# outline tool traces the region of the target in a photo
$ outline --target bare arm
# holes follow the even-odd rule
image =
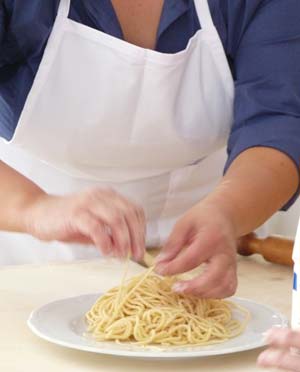
[[[6,231],[27,233],[45,241],[50,241],[54,240],[66,242],[75,242],[93,244],[106,255],[127,256],[129,251],[136,260],[143,259],[145,247],[145,217],[142,208],[112,190],[95,188],[66,196],[49,195],[32,182],[2,162],[0,162],[0,178],[1,182],[0,193],[0,230]]]
[[[256,147],[243,152],[232,164],[220,184],[212,194],[207,198],[207,202],[218,203],[224,212],[233,223],[236,236],[239,237],[253,231],[263,223],[285,204],[294,194],[297,189],[299,181],[299,173],[294,163],[287,155],[272,148]]]
[[[0,193],[0,230],[15,232],[26,232],[26,213],[31,204],[38,199],[38,197],[45,195],[42,189],[25,177],[1,161],[0,162],[0,178],[1,182]]]
[[[231,296],[235,291],[237,286],[236,267],[236,246],[237,238],[250,232],[259,226],[288,201],[296,191],[299,182],[297,169],[293,161],[283,153],[273,149],[264,147],[257,147],[245,151],[237,157],[220,183],[212,193],[186,213],[177,223],[158,259],[157,272],[163,275],[172,275],[188,271],[203,263],[207,263],[207,269],[204,274],[189,281],[177,283],[175,290],[208,298]]]

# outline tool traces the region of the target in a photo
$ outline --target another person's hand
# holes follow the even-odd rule
[[[81,193],[67,196],[53,196],[45,194],[39,195],[27,209],[26,218],[26,228],[27,232],[43,241],[57,241],[90,244],[94,244],[105,255],[111,255],[121,257],[125,257],[130,251],[134,259],[139,260],[143,258],[145,247],[145,217],[142,209],[119,194],[112,190],[104,189],[93,189]]]
[[[206,264],[204,272],[192,280],[179,281],[174,286],[174,291],[206,298],[222,298],[230,296],[234,294],[237,286],[236,241],[233,224],[225,213],[216,204],[203,201],[187,212],[177,223],[167,242],[157,260],[156,271],[162,275],[173,275],[189,271],[204,263]]]
[[[261,353],[258,359],[258,363],[261,367],[282,369],[286,371],[296,372],[300,372],[300,331],[293,331],[289,329],[271,329],[266,336],[266,340],[269,344],[269,348],[265,351]],[[297,350],[299,353],[297,356]]]

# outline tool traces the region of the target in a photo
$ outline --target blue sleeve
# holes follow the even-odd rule
[[[1,54],[1,47],[4,36],[5,28],[6,24],[5,13],[4,4],[3,0],[0,0],[0,56]]]
[[[225,172],[236,157],[242,152],[252,147],[262,146],[276,149],[288,155],[294,161],[299,171],[300,163],[300,0],[266,0],[260,2],[253,13],[251,20],[239,19],[239,25],[243,24],[243,35],[236,41],[238,45],[232,57],[236,91],[234,114],[234,122],[228,144],[228,160],[225,167]],[[286,210],[296,199],[299,193],[299,187],[297,193],[282,209]]]

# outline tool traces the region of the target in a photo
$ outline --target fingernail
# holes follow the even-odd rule
[[[161,253],[156,257],[155,262],[158,263],[166,259],[168,255],[164,252]]]
[[[180,292],[186,291],[185,290],[187,289],[187,285],[183,283],[175,283],[172,287],[173,291],[181,293]]]
[[[158,273],[159,275],[163,275],[166,267],[166,265],[161,264],[157,266],[156,266],[155,270],[157,274]]]
[[[258,363],[263,366],[266,366],[274,364],[276,361],[280,352],[280,351],[275,350],[271,349],[268,349],[260,355],[258,359]]]

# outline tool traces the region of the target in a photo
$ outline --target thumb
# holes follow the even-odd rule
[[[187,243],[189,235],[189,231],[190,229],[188,224],[183,221],[179,221],[174,227],[167,241],[163,247],[161,253],[157,256],[156,261],[156,265],[164,264],[173,259],[178,255],[181,250]]]

